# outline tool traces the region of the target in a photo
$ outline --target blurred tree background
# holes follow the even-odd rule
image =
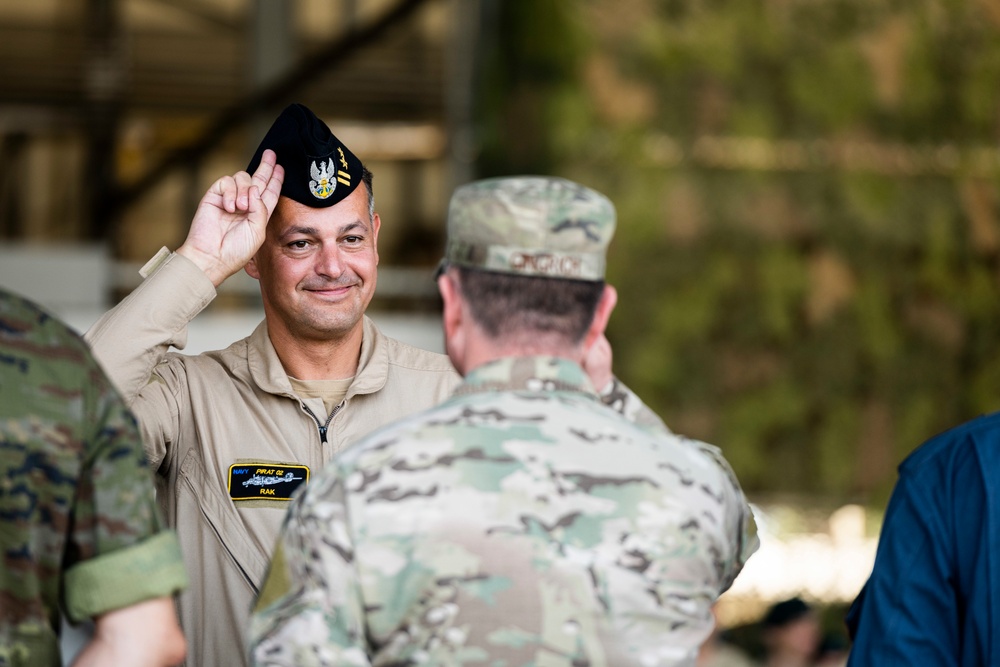
[[[478,175],[549,173],[573,178],[608,194],[618,207],[619,225],[607,274],[621,296],[610,327],[617,371],[676,431],[720,445],[749,493],[802,495],[883,506],[895,479],[894,468],[916,445],[943,429],[1000,407],[1000,233],[997,187],[1000,177],[1000,2],[992,0],[506,0],[490,4],[477,116],[480,120]]]

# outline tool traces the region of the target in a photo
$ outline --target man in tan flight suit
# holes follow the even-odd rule
[[[243,634],[291,495],[339,451],[379,426],[440,403],[460,381],[446,356],[418,349],[385,336],[364,313],[376,286],[380,218],[374,211],[371,174],[309,109],[294,104],[283,111],[263,139],[246,172],[218,179],[201,200],[184,244],[173,254],[164,249],[143,268],[144,283],[89,330],[87,339],[139,419],[166,516],[177,531],[192,584],[180,599],[180,619],[189,643],[188,665],[204,667],[244,665]],[[241,269],[260,282],[265,318],[251,335],[223,350],[191,356],[167,350],[185,347],[187,325],[215,296],[218,285]],[[605,401],[637,421],[659,421],[615,380],[602,393]]]

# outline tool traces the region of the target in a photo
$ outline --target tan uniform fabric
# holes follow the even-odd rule
[[[126,299],[95,324],[85,337],[139,418],[152,467],[157,470],[160,500],[170,524],[176,527],[192,585],[180,598],[180,617],[189,642],[188,665],[202,667],[245,665],[243,637],[250,611],[287,507],[287,501],[266,499],[233,502],[228,491],[231,466],[244,462],[305,465],[313,475],[337,452],[377,427],[441,402],[460,381],[446,356],[408,346],[383,335],[366,316],[358,372],[329,426],[326,444],[321,443],[318,426],[296,396],[269,340],[264,322],[248,337],[222,350],[189,357],[168,351],[168,345],[184,348],[188,322],[216,296],[213,285],[192,262],[173,254]],[[322,420],[321,401],[313,399],[314,413]]]
[[[346,396],[354,377],[344,379],[303,381],[288,375],[294,394],[305,400],[317,398],[322,401],[324,420],[339,405]]]

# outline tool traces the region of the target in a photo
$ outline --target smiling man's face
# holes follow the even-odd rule
[[[363,315],[374,294],[377,278],[377,240],[380,223],[378,215],[369,218],[366,186],[362,184],[347,197],[332,207],[312,208],[282,196],[268,224],[264,243],[246,268],[248,274],[259,280],[270,335],[310,341],[344,339],[359,331]]]

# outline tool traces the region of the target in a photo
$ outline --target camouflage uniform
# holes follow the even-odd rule
[[[252,665],[463,665],[518,666],[691,665],[713,626],[712,603],[729,586],[758,544],[752,514],[735,478],[717,448],[633,423],[599,401],[582,368],[571,360],[547,355],[497,358],[472,368],[453,396],[442,405],[379,430],[339,456],[292,504],[251,622],[249,637]],[[604,278],[604,250],[613,229],[613,207],[597,193],[559,179],[514,178],[463,186],[452,199],[446,261],[489,271],[593,281]]]
[[[58,633],[61,609],[71,621],[79,621],[151,598],[168,595],[187,585],[175,535],[164,531],[153,500],[153,487],[135,422],[79,337],[28,302],[0,290],[0,546],[3,560],[0,569],[0,666],[60,664]]]
[[[528,665],[692,665],[697,649],[713,628],[710,606],[731,583],[756,544],[749,512],[737,484],[710,445],[640,429],[599,403],[579,366],[550,356],[503,359],[473,370],[454,398],[435,409],[378,432],[344,454],[293,503],[250,629],[253,665],[486,664],[501,667]]]

